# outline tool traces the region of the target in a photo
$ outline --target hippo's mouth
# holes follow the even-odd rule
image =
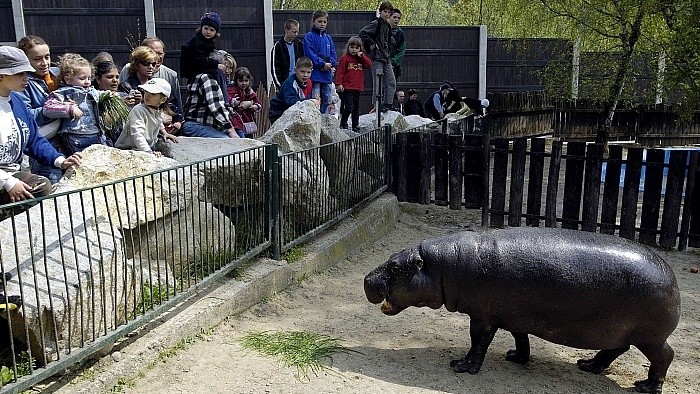
[[[393,304],[387,299],[385,299],[380,308],[381,312],[387,315],[395,315],[401,312],[405,308],[397,306]]]

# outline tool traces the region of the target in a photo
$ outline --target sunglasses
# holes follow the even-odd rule
[[[139,62],[142,66],[149,67],[147,66],[156,67],[157,63],[158,62],[153,62],[141,61]]]

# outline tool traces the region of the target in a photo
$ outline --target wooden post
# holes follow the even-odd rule
[[[620,229],[619,236],[625,238],[635,240],[636,216],[643,155],[643,148],[629,148],[625,165],[625,175],[621,209],[620,212]]]
[[[549,169],[547,191],[545,210],[545,227],[556,227],[556,217],[557,201],[559,185],[559,176],[563,142],[561,141],[553,141]]]
[[[585,170],[585,178],[583,198],[582,221],[582,231],[596,232],[597,228],[597,223],[600,195],[601,171],[603,156],[603,144],[593,144],[588,146],[586,157]]]
[[[488,129],[488,123],[482,118],[475,122],[475,129],[477,125],[482,132],[483,140],[482,144],[483,156],[483,167],[482,206],[481,223],[482,227],[489,227],[488,213],[490,204],[490,195],[491,191],[490,184],[490,154],[491,150],[490,145],[490,137]]]
[[[622,164],[622,147],[618,145],[610,145],[608,159],[606,163],[605,182],[601,214],[601,219],[600,232],[607,234],[614,234],[615,232],[618,208],[618,204],[620,185],[620,180]]]
[[[449,158],[450,162],[449,187],[449,207],[453,210],[460,210],[462,206],[462,181],[463,143],[463,139],[461,135],[449,135],[449,147],[450,153]]]
[[[494,143],[494,163],[492,189],[491,214],[491,226],[501,227],[504,225],[505,207],[505,197],[508,166],[508,153],[509,141],[505,139],[497,139]]]
[[[658,226],[661,195],[663,178],[665,151],[661,149],[652,149],[647,150],[645,175],[644,182],[644,191],[642,205],[642,216],[640,221],[639,240],[640,243],[654,245],[657,243],[656,238],[656,234]]]
[[[433,137],[433,141],[435,169],[435,204],[444,206],[448,204],[448,141],[447,134],[441,133],[436,133]]]
[[[690,162],[688,167],[687,178],[685,193],[684,206],[681,223],[681,226],[678,250],[684,251],[688,245],[688,241],[690,230],[691,215],[695,212],[694,222],[698,223],[700,216],[700,204],[693,204],[696,186],[695,183],[698,167],[698,151],[694,151],[690,153]],[[699,234],[700,231],[698,231],[693,234]]]
[[[397,133],[396,135],[397,150],[398,156],[396,170],[397,177],[396,182],[396,194],[398,202],[403,202],[407,201],[407,179],[408,175],[406,163],[409,159],[408,157],[409,153],[409,148],[408,133]]]
[[[688,158],[688,151],[682,150],[674,150],[670,152],[669,167],[664,197],[664,201],[660,235],[659,242],[660,246],[670,248],[675,247],[678,236],[678,228],[684,180]]]
[[[463,170],[464,188],[464,205],[468,208],[481,208],[483,199],[484,169],[483,136],[479,135],[465,135],[464,144],[465,148],[464,155],[464,166]]]
[[[527,211],[526,225],[535,227],[539,227],[542,201],[543,172],[544,166],[545,138],[531,138],[529,178],[528,182],[527,203],[526,213]]]
[[[418,202],[425,205],[431,203],[431,175],[433,162],[432,157],[432,153],[433,149],[432,144],[431,133],[423,132],[420,135],[420,152],[421,174],[419,192]]]
[[[521,226],[522,209],[524,186],[524,179],[526,156],[527,140],[523,138],[514,139],[513,146],[513,159],[511,169],[510,196],[509,197],[509,211],[508,224],[512,227],[517,227]]]
[[[585,163],[585,150],[586,146],[585,142],[569,142],[567,147],[565,177],[562,217],[562,228],[573,229],[578,229],[581,205],[581,198],[583,178]]]

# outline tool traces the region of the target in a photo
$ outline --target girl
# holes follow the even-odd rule
[[[20,49],[8,46],[0,46],[0,205],[21,201],[51,194],[51,184],[47,178],[24,171],[19,171],[24,153],[46,166],[53,166],[59,169],[66,169],[72,165],[80,165],[81,154],[74,154],[67,158],[59,153],[39,132],[33,116],[18,93],[24,90],[28,83],[27,73],[35,71],[25,53]],[[25,204],[8,209],[0,209],[0,221],[8,217],[28,208]]]
[[[357,132],[359,129],[359,100],[360,94],[364,89],[364,70],[370,68],[372,64],[371,59],[361,51],[362,43],[361,39],[357,36],[352,36],[348,41],[346,48],[345,53],[340,60],[336,77],[336,86],[338,91],[342,93],[341,102],[341,128],[348,129],[348,118],[352,114],[352,129]]]
[[[225,72],[226,66],[214,56],[216,49],[215,39],[219,37],[222,20],[218,13],[214,12],[208,12],[200,19],[200,27],[196,30],[195,35],[182,46],[180,60],[180,70],[181,76],[187,79],[189,85],[193,81],[198,74],[206,73],[212,78],[216,80],[222,91],[225,101],[228,102],[226,95],[226,81]]]
[[[65,146],[66,153],[72,154],[83,150],[87,147],[94,144],[107,144],[107,140],[100,129],[98,103],[100,94],[113,94],[110,92],[97,90],[91,86],[92,74],[92,67],[88,60],[77,54],[67,53],[59,58],[60,81],[63,85],[49,95],[43,107],[44,115],[51,118],[63,120],[59,133]]]
[[[171,86],[165,79],[159,78],[154,78],[143,84],[138,87],[144,91],[143,102],[135,106],[129,114],[125,131],[121,133],[114,146],[120,149],[132,149],[151,153],[161,158],[161,153],[154,151],[155,144],[159,134],[161,134],[165,140],[171,140],[177,143],[177,138],[165,130],[162,118],[163,113],[173,116],[169,106],[168,100],[171,95]]]
[[[337,65],[337,58],[335,49],[335,45],[330,35],[326,32],[328,21],[328,12],[321,10],[316,10],[312,16],[312,29],[304,36],[304,50],[305,56],[311,59],[313,64],[313,70],[311,76],[313,90],[312,96],[320,98],[321,105],[320,109],[322,113],[326,113],[332,94],[331,87],[334,69]]]
[[[50,93],[59,87],[58,67],[51,67],[51,55],[49,46],[41,37],[29,35],[19,39],[18,48],[24,51],[35,71],[27,73],[28,79],[28,85],[20,94],[27,105],[39,128],[39,133],[47,139],[55,149],[60,152],[64,151],[62,139],[57,135],[61,124],[61,120],[48,118],[43,113],[43,106]],[[49,179],[51,183],[56,183],[62,176],[64,171],[52,165],[48,166],[43,165],[30,156],[29,163],[32,172]]]
[[[243,138],[247,135],[249,137],[257,131],[257,127],[254,118],[254,113],[260,111],[262,106],[258,99],[255,91],[250,87],[252,78],[249,70],[245,67],[238,67],[233,75],[233,83],[229,87],[228,94],[231,98],[230,103],[233,108],[231,122],[239,137]]]

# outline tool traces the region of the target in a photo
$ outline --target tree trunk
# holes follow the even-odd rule
[[[621,38],[624,50],[621,58],[618,63],[618,67],[613,84],[611,86],[608,99],[606,102],[604,110],[606,116],[603,122],[599,123],[595,142],[604,145],[606,150],[609,139],[612,122],[618,104],[622,96],[626,80],[630,72],[632,58],[636,44],[641,34],[641,25],[645,15],[645,10],[640,7],[634,21],[630,27],[629,33],[623,32]]]

